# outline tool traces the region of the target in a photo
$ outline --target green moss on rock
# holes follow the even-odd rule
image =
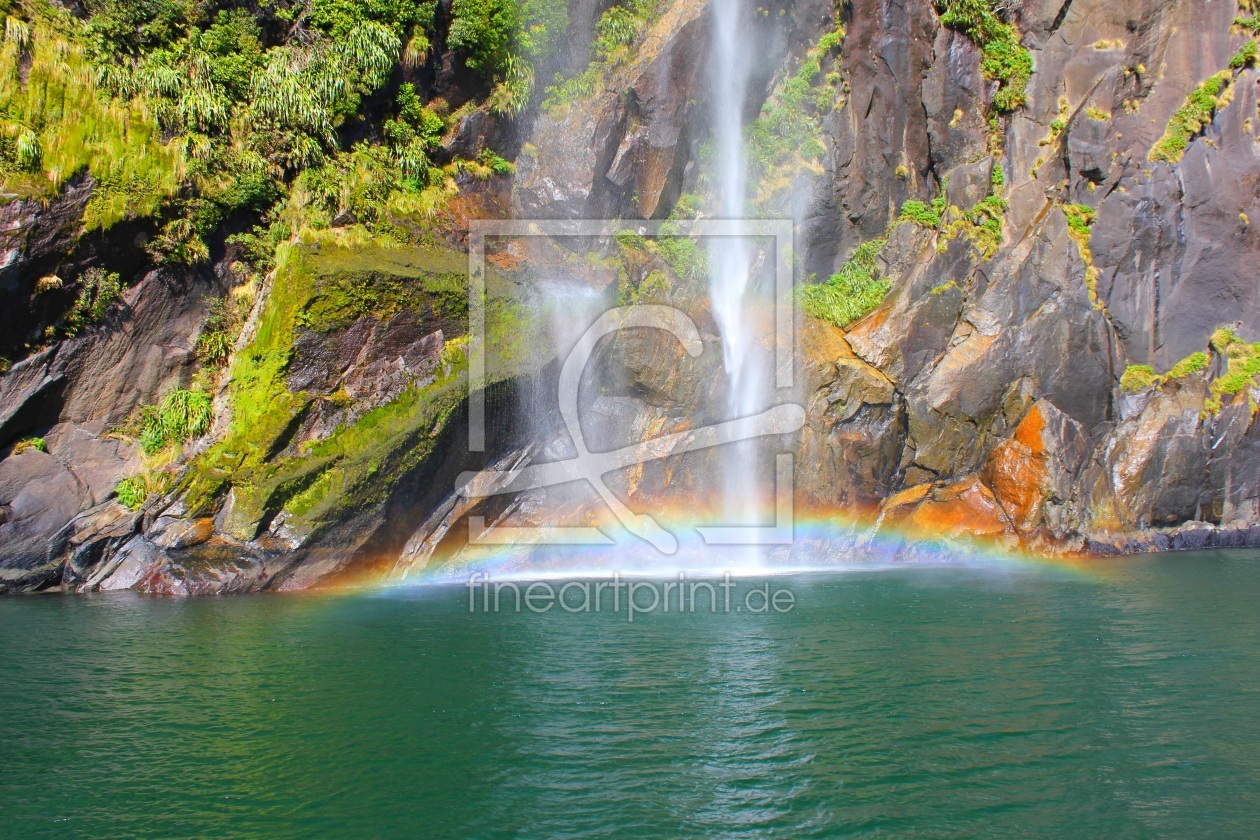
[[[1200,133],[1206,125],[1210,124],[1217,110],[1229,102],[1228,96],[1223,91],[1233,76],[1229,70],[1224,70],[1210,77],[1193,90],[1183,104],[1173,115],[1163,134],[1148,153],[1148,160],[1159,162],[1177,162],[1181,160],[1191,140]]]
[[[384,321],[405,308],[430,312],[449,322],[461,323],[466,316],[465,256],[441,247],[395,248],[374,241],[357,247],[285,245],[281,248],[268,297],[252,341],[233,358],[228,389],[232,418],[226,435],[192,462],[183,482],[186,503],[193,513],[207,513],[230,488],[234,502],[225,529],[237,538],[252,539],[260,524],[284,510],[294,531],[311,533],[332,522],[342,513],[379,501],[395,479],[432,454],[437,436],[468,393],[466,339],[457,336],[442,353],[442,366],[435,379],[406,388],[398,397],[333,430],[328,436],[293,448],[288,443],[318,399],[350,404],[343,394],[324,397],[288,389],[287,375],[295,338],[303,329],[329,332],[344,328],[364,314]],[[520,306],[508,300],[500,278],[491,273],[488,277],[486,378],[493,382],[514,374],[518,366],[538,362],[538,357],[520,351],[522,345],[537,347]]]
[[[1141,391],[1157,383],[1160,378],[1150,365],[1139,364],[1127,366],[1120,380],[1120,385],[1123,390],[1131,392]]]

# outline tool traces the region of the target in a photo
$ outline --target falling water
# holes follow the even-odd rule
[[[747,194],[747,166],[743,138],[743,110],[750,78],[752,46],[746,40],[745,0],[721,0],[712,5],[715,34],[711,73],[713,96],[712,106],[719,216],[728,219],[744,219]],[[747,238],[715,238],[710,247],[710,292],[714,315],[722,337],[723,359],[729,393],[727,411],[733,417],[747,417],[756,411],[759,406],[753,331],[748,312],[747,297],[752,254]],[[730,445],[724,453],[722,487],[725,514],[745,525],[760,507],[756,484],[758,455],[753,440]]]

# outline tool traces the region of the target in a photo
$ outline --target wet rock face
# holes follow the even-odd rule
[[[644,218],[663,216],[678,196],[683,171],[690,158],[690,134],[704,104],[696,100],[707,59],[707,0],[683,0],[673,3],[652,25],[634,59],[611,78],[604,93],[563,105],[557,112],[540,114],[531,143],[536,152],[524,154],[518,163],[518,176],[514,193],[514,210],[523,218],[606,218],[616,215]]]
[[[106,518],[122,516],[123,508],[110,499],[119,480],[142,470],[140,454],[135,446],[107,436],[110,429],[121,423],[140,402],[153,402],[163,391],[188,382],[194,364],[196,337],[204,318],[206,298],[219,289],[209,272],[161,270],[150,272],[97,324],[78,336],[19,363],[0,378],[0,434],[5,446],[24,436],[41,435],[48,453],[32,449],[0,459],[0,545],[5,546],[0,561],[0,588],[39,588],[60,583],[67,560],[83,565],[114,535],[92,511],[107,508]],[[75,541],[85,532],[102,533],[82,553]]]
[[[982,79],[975,45],[941,26],[930,3],[855,2],[842,54],[849,99],[828,121],[830,151],[801,224],[806,271],[827,276],[862,242],[889,237],[879,261],[893,287],[881,307],[848,328],[840,345],[803,344],[804,365],[811,370],[810,422],[800,448],[830,498],[849,500],[875,493],[892,519],[913,523],[975,520],[975,532],[1042,546],[1106,548],[1228,544],[1227,532],[1247,535],[1257,522],[1254,383],[1217,413],[1203,410],[1209,382],[1224,370],[1225,360],[1215,355],[1212,369],[1134,397],[1117,386],[1126,365],[1146,362],[1162,373],[1192,352],[1205,351],[1214,328],[1231,323],[1247,341],[1260,338],[1260,288],[1255,281],[1260,248],[1250,225],[1258,202],[1257,70],[1235,71],[1215,115],[1177,163],[1149,161],[1148,154],[1195,86],[1226,67],[1245,38],[1231,27],[1237,5],[1093,0],[1025,2],[1012,15],[1035,62],[1026,105],[1000,120],[996,142],[986,125],[995,85]],[[992,253],[906,223],[890,228],[905,200],[929,202],[941,190],[945,205],[967,210],[993,192],[1006,200],[1000,243]],[[834,399],[855,356],[864,366],[861,382],[887,381],[887,389],[860,389],[857,402]],[[1071,204],[1093,211],[1084,245],[1070,237],[1063,208]],[[866,472],[836,469],[840,452],[860,453],[863,464],[894,466]],[[1137,535],[1162,529],[1171,534],[1145,544]],[[901,411],[902,423],[871,422]]]
[[[67,304],[68,292],[55,291],[36,294],[36,284],[41,275],[54,273],[63,258],[71,252],[80,237],[84,210],[91,196],[94,184],[90,176],[85,173],[68,181],[61,193],[50,201],[31,199],[14,200],[0,206],[0,291],[11,301],[21,301],[23,305],[6,306],[0,313],[0,349],[11,355],[25,342],[38,340],[40,325],[50,322]]]
[[[517,217],[587,219],[622,218],[665,218],[687,183],[694,183],[698,145],[708,139],[713,107],[708,72],[712,26],[708,7],[718,0],[674,0],[650,23],[630,62],[607,75],[601,93],[575,100],[539,115],[519,160],[512,205]],[[783,72],[781,59],[802,54],[834,16],[834,5],[822,0],[776,1],[752,5],[745,26],[755,46],[748,57],[754,68],[745,116],[754,116],[773,79]]]
[[[445,341],[442,329],[428,333],[413,310],[404,309],[385,322],[366,315],[357,319],[347,329],[328,335],[308,330],[297,337],[286,380],[290,390],[324,396],[335,395],[337,399],[316,401],[294,439],[295,443],[325,438],[339,426],[350,423],[373,409],[391,402],[410,387],[422,387],[431,381],[438,370]]]
[[[83,423],[97,420],[115,426],[140,402],[152,399],[159,391],[188,380],[194,363],[196,338],[204,318],[207,297],[221,290],[209,271],[160,269],[151,271],[108,312],[101,324],[19,363],[0,379],[0,441],[6,443],[60,422]]]

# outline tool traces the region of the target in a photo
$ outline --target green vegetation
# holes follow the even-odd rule
[[[596,25],[596,38],[592,46],[592,60],[584,71],[566,80],[557,79],[555,84],[547,88],[543,105],[545,109],[554,111],[574,101],[591,96],[599,92],[607,75],[630,59],[632,46],[646,28],[659,4],[658,0],[625,0],[604,11]]]
[[[960,289],[956,281],[952,279],[934,287],[930,290],[930,294],[937,296],[944,294],[953,289]]]
[[[1207,369],[1210,359],[1207,353],[1199,351],[1191,354],[1174,365],[1165,376],[1165,381],[1170,381],[1199,373]]]
[[[999,82],[999,88],[994,98],[994,107],[999,112],[1012,112],[1026,102],[1026,87],[1032,72],[1032,57],[1030,52],[1021,45],[1019,32],[1013,25],[1002,20],[999,16],[1000,4],[994,0],[935,0],[942,25],[960,31],[982,50],[981,70],[986,78]]]
[[[1226,370],[1209,384],[1209,394],[1204,407],[1205,413],[1214,414],[1221,410],[1224,396],[1239,394],[1250,388],[1260,386],[1260,342],[1252,343],[1244,341],[1232,329],[1222,328],[1215,331],[1210,340],[1210,346],[1226,360]]]
[[[92,0],[83,22],[39,0],[25,0],[9,16],[0,56],[0,175],[8,193],[49,196],[79,171],[88,170],[97,183],[84,220],[89,230],[139,216],[158,216],[163,226],[147,247],[157,262],[195,263],[209,258],[204,238],[234,214],[288,216],[283,230],[254,234],[267,240],[266,252],[305,225],[319,229],[323,219],[302,214],[311,197],[383,233],[410,239],[405,218],[428,221],[458,189],[456,178],[467,173],[481,178],[510,171],[511,165],[491,153],[475,161],[455,160],[442,167],[432,166],[432,153],[453,119],[442,102],[422,103],[413,86],[403,83],[376,140],[342,150],[342,128],[359,117],[366,99],[384,87],[399,64],[413,66],[425,60],[437,25],[436,0],[314,0],[301,4],[270,0],[249,11],[218,0]],[[568,21],[563,0],[456,0],[449,39],[496,84],[489,105],[498,113],[516,112],[529,97],[512,87],[532,86],[528,62],[552,49]]]
[[[909,222],[931,230],[939,230],[938,250],[943,252],[950,240],[962,236],[972,244],[981,259],[990,259],[1001,245],[1003,218],[1009,202],[1001,195],[1006,181],[1004,170],[995,162],[990,177],[992,192],[967,211],[954,206],[947,206],[947,183],[942,183],[930,205],[917,200],[907,201],[903,206],[894,224]]]
[[[1094,106],[1090,106],[1086,108],[1086,114],[1090,119],[1101,122],[1109,120],[1112,117],[1110,113]]]
[[[188,387],[167,392],[155,405],[141,405],[120,431],[136,438],[145,454],[146,472],[119,483],[116,496],[133,510],[174,479],[182,445],[209,432],[214,417],[210,391],[225,374],[232,419],[224,437],[193,458],[180,479],[193,509],[206,510],[231,487],[240,522],[258,522],[281,509],[312,518],[336,505],[354,506],[389,486],[380,476],[404,470],[436,445],[439,431],[467,393],[468,339],[448,334],[467,316],[466,258],[435,244],[463,214],[476,213],[476,198],[450,205],[468,184],[510,174],[514,166],[489,148],[466,160],[439,148],[461,119],[479,108],[507,118],[520,112],[533,97],[535,68],[551,58],[568,23],[568,0],[459,0],[439,6],[438,0],[272,0],[243,5],[222,0],[86,0],[82,21],[39,0],[0,0],[0,10],[9,13],[0,47],[0,175],[6,195],[48,198],[85,169],[96,182],[85,223],[90,230],[140,216],[154,219],[146,249],[156,263],[198,263],[210,258],[211,245],[228,230],[244,255],[232,275],[251,278],[223,300],[209,302],[195,348],[201,368]],[[411,388],[391,402],[366,411],[343,392],[326,395],[290,392],[286,382],[298,331],[335,332],[357,317],[388,318],[405,307],[436,319],[448,333],[437,380]],[[47,276],[35,285],[45,305],[63,299],[68,312],[54,322],[48,340],[75,334],[104,316],[123,294],[125,278],[94,268],[76,279]],[[491,380],[534,360],[526,314],[500,287],[487,302]],[[452,111],[445,101],[425,97],[432,45],[447,45],[484,77],[489,96]],[[605,59],[624,54],[655,11],[657,0],[630,0],[604,14],[597,51]],[[285,444],[313,406],[344,411],[345,421],[320,440],[287,450]],[[703,271],[703,255],[692,241],[680,238],[662,251],[681,273]],[[234,351],[258,289],[269,289],[250,340]]]
[[[133,511],[140,508],[149,495],[147,484],[143,477],[136,476],[126,478],[120,481],[115,487],[114,493],[119,503]]]
[[[166,394],[158,405],[141,405],[137,410],[141,446],[146,455],[154,455],[171,447],[180,446],[187,441],[204,435],[209,429],[213,419],[213,412],[210,398],[206,393],[180,388],[176,388]]]
[[[59,328],[50,327],[54,334],[58,333],[65,337],[74,337],[85,327],[100,321],[108,311],[122,296],[122,284],[118,274],[98,268],[87,269],[79,280],[79,293],[70,311],[63,319]]]
[[[1225,396],[1236,395],[1260,386],[1260,342],[1251,343],[1240,338],[1231,328],[1220,328],[1214,332],[1209,341],[1209,347],[1225,361],[1224,371],[1208,384],[1208,394],[1204,401],[1203,416],[1210,416],[1221,412]],[[1169,382],[1208,371],[1211,360],[1209,353],[1200,351],[1192,353],[1172,366],[1166,374],[1158,375],[1150,365],[1130,365],[1121,377],[1120,384],[1125,391],[1140,391],[1150,387],[1160,387]],[[1256,406],[1251,402],[1253,412]]]
[[[946,223],[942,233],[942,244],[958,236],[964,236],[973,246],[981,258],[987,260],[994,256],[1001,244],[1003,219],[1009,202],[996,192],[983,199],[968,211],[960,211],[956,208],[950,207],[948,216],[956,216],[953,220]]]
[[[1096,217],[1096,211],[1087,205],[1081,204],[1065,204],[1062,208],[1070,233],[1076,237],[1083,237],[1088,241],[1091,227]]]
[[[700,281],[708,276],[708,254],[695,239],[680,234],[674,223],[686,219],[695,219],[699,213],[699,198],[691,194],[685,194],[679,198],[660,231],[661,235],[650,245],[681,281]]]
[[[821,138],[821,119],[843,103],[838,59],[845,32],[837,23],[837,28],[823,36],[815,47],[808,52],[797,72],[781,83],[766,100],[758,117],[746,129],[745,146],[750,170],[749,181],[759,186],[753,203],[762,207],[791,190],[795,176],[804,171],[822,173],[818,162],[826,153],[827,149]],[[834,72],[824,73],[825,66]]]
[[[1172,366],[1166,374],[1158,375],[1150,365],[1131,365],[1127,367],[1120,380],[1121,389],[1134,392],[1154,386],[1158,387],[1169,382],[1205,371],[1209,367],[1210,359],[1207,353],[1200,351],[1189,355]]]
[[[1231,59],[1229,63],[1229,68],[1237,70],[1254,66],[1260,53],[1260,45],[1255,41],[1247,41]]]
[[[929,229],[936,230],[941,226],[941,215],[932,208],[920,201],[911,200],[904,204],[898,217],[898,221],[909,222]]]
[[[458,321],[467,318],[467,293],[463,274],[445,273],[426,276],[420,280],[368,273],[334,275],[320,283],[318,293],[297,313],[296,324],[301,327],[326,333],[344,329],[360,317],[369,315],[378,320],[388,320],[404,309],[414,310],[418,315],[427,311],[440,321]]]
[[[462,279],[467,264],[465,256],[430,244],[400,250],[387,239],[375,238],[345,246],[318,239],[316,247],[284,243],[279,248],[271,287],[254,338],[232,357],[228,390],[232,418],[225,436],[194,459],[181,485],[191,510],[207,510],[230,486],[236,499],[229,531],[246,536],[259,522],[283,509],[312,526],[332,510],[368,503],[387,490],[389,482],[382,479],[422,460],[437,443],[436,433],[467,393],[465,338],[452,335],[443,349],[441,375],[432,383],[406,389],[396,400],[357,416],[352,412],[328,437],[303,444],[295,454],[281,446],[313,405],[322,400],[337,408],[354,408],[344,394],[319,395],[290,392],[286,378],[296,336],[303,330],[334,332],[364,315],[385,320],[405,307],[431,312],[445,322],[459,324],[466,315],[467,298]],[[529,364],[534,357],[520,350],[537,341],[517,304],[504,298],[495,275],[489,274],[487,369],[491,381],[500,380],[513,365]]]
[[[451,6],[452,20],[448,36],[449,46],[466,52],[468,65],[496,83],[489,100],[495,113],[511,116],[519,113],[529,101],[534,88],[535,64],[554,50],[568,23],[568,5],[566,0],[454,0]]]
[[[47,453],[47,444],[43,437],[28,437],[18,440],[12,447],[11,454],[16,455],[26,451],[37,451]]]
[[[699,216],[699,198],[693,194],[683,194],[660,229],[659,235],[649,239],[631,230],[621,230],[613,237],[619,249],[608,259],[601,262],[606,267],[616,269],[618,281],[618,306],[644,301],[665,301],[673,289],[679,286],[693,286],[706,280],[709,271],[708,252],[702,242],[683,233],[677,222]]]
[[[1148,159],[1152,161],[1177,162],[1181,160],[1190,141],[1201,132],[1212,120],[1217,110],[1229,103],[1229,92],[1225,89],[1233,77],[1229,70],[1224,70],[1210,77],[1191,92],[1186,101],[1173,115],[1165,131],[1149,152]]]
[[[1140,364],[1142,365],[1129,365],[1121,376],[1120,385],[1123,390],[1133,392],[1140,391],[1160,382],[1160,378],[1150,365]]]
[[[879,277],[878,257],[888,240],[876,239],[864,243],[854,250],[847,262],[825,283],[803,285],[797,289],[797,296],[805,314],[831,323],[843,329],[864,317],[880,304],[891,287],[891,282]]]
[[[206,315],[203,321],[196,347],[198,360],[205,366],[220,368],[226,365],[245,316],[242,304],[248,305],[248,299],[237,298],[235,307],[222,299],[214,299],[208,302]]]
[[[1097,295],[1097,283],[1099,272],[1093,263],[1090,243],[1092,226],[1096,218],[1096,210],[1084,204],[1066,204],[1061,206],[1068,228],[1069,235],[1077,245],[1079,254],[1086,266],[1085,283],[1089,299],[1096,309],[1104,309]]]
[[[20,197],[48,197],[57,193],[70,178],[87,169],[97,184],[83,218],[87,230],[107,228],[124,219],[152,215],[175,193],[183,177],[184,159],[177,146],[161,144],[158,124],[145,104],[109,98],[97,86],[82,24],[68,14],[33,1],[21,8],[29,11],[29,20],[8,16],[0,49],[0,178],[6,191]]]

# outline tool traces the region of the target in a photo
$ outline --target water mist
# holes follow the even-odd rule
[[[719,218],[740,219],[745,217],[748,186],[748,174],[743,135],[743,112],[750,79],[752,46],[749,42],[745,0],[723,0],[712,5],[714,44],[710,72],[713,97],[711,106],[716,168],[715,179]],[[721,335],[728,394],[726,413],[733,418],[752,415],[761,405],[755,337],[748,310],[748,298],[752,252],[746,237],[722,237],[711,240],[709,248],[710,292],[714,316]],[[724,448],[720,479],[723,511],[732,525],[749,524],[762,508],[756,440],[746,440]]]

